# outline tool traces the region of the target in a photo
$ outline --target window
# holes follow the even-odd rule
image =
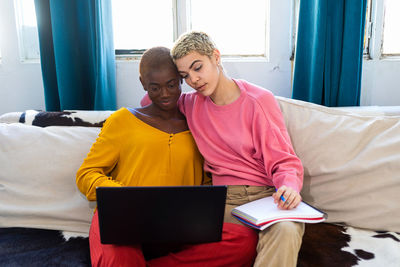
[[[155,46],[164,46],[171,47],[174,40],[173,11],[172,1],[160,0],[133,1],[121,0],[112,0],[113,29],[114,35],[114,45],[116,50],[121,54],[132,53],[141,53],[146,49]]]
[[[137,0],[133,1],[121,0],[112,0],[114,44],[117,54],[141,54],[147,48],[158,45],[170,47],[179,35],[189,30],[199,30],[207,32],[213,37],[219,48],[224,55],[241,56],[266,56],[268,51],[267,28],[269,5],[269,0],[250,0],[246,1],[236,0],[220,0],[216,1],[210,0]],[[20,45],[19,49],[22,60],[39,58],[39,45],[34,0],[14,0]]]
[[[266,55],[266,35],[267,29],[266,25],[267,11],[267,1],[263,0],[251,0],[246,1],[238,0],[191,0],[191,30],[198,30],[206,32],[212,36],[221,52],[228,55],[247,55],[262,56]]]
[[[385,8],[384,13],[384,23],[382,49],[382,55],[400,55],[400,36],[399,32],[400,26],[400,0],[386,0],[384,8]]]
[[[246,1],[236,0],[145,0],[112,0],[113,14],[114,43],[117,54],[140,54],[147,48],[158,45],[170,47],[179,35],[188,30],[203,30],[211,35],[224,55],[241,56],[268,56],[269,46],[268,34],[269,12],[270,0],[250,0]],[[381,55],[385,57],[400,55],[400,36],[398,32],[400,25],[400,0],[368,0],[365,29],[364,48],[364,54],[373,57]],[[20,56],[22,60],[39,59],[39,47],[34,0],[14,0],[18,31]],[[298,6],[299,0],[292,0],[294,12],[293,27],[293,43],[295,43]],[[225,7],[229,6],[229,10]]]
[[[19,48],[21,60],[39,59],[39,46],[37,25],[35,9],[34,4],[34,0],[15,0],[15,8],[19,40]]]
[[[117,54],[139,54],[146,48],[159,45],[170,47],[179,35],[190,30],[199,30],[207,32],[212,36],[218,47],[224,55],[241,56],[265,56],[268,50],[267,35],[267,23],[269,7],[269,0],[220,0],[216,1],[210,0],[154,0],[140,1],[112,0],[114,40],[114,44]]]

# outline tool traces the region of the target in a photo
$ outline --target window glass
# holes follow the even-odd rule
[[[39,59],[39,46],[37,25],[35,8],[34,5],[34,0],[15,0],[17,23],[19,37],[20,55],[22,59]]]
[[[200,30],[206,32],[211,35],[218,47],[221,53],[228,55],[266,55],[266,23],[267,5],[265,0],[249,0],[245,1],[239,0],[191,0],[191,25],[193,30]]]
[[[400,0],[386,0],[385,3],[384,27],[383,32],[383,37],[382,54],[400,54],[400,36],[399,32],[400,26]]]
[[[114,45],[115,49],[146,49],[155,46],[162,46],[171,47],[173,43],[173,10],[172,1],[164,0],[147,0],[143,1],[112,0],[113,27],[114,37]]]

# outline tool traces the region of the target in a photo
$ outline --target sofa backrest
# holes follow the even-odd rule
[[[387,116],[374,106],[372,110],[365,107],[341,109],[325,107],[297,100],[277,97],[295,150],[303,164],[305,172],[303,189],[301,193],[304,200],[328,213],[328,222],[343,223],[352,226],[377,230],[386,230],[400,232],[400,164],[400,116]],[[51,126],[54,118],[58,117],[56,125],[72,125],[99,126],[113,111],[75,111],[71,114],[30,111],[5,114],[0,117],[0,227],[20,226],[83,232],[88,232],[94,203],[89,203],[76,187],[75,180],[76,172],[100,131],[100,127],[81,127]],[[30,125],[49,126],[43,128]],[[390,110],[395,115],[395,109]]]
[[[53,126],[44,128],[17,123],[9,124],[0,123],[0,227],[25,227],[60,230],[75,232],[88,233],[91,217],[93,212],[94,204],[88,202],[78,189],[75,182],[76,171],[80,167],[92,144],[98,135],[100,128],[90,127],[73,127]]]

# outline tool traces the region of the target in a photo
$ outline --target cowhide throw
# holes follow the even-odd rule
[[[101,127],[106,119],[111,115],[113,111],[67,111],[53,112],[43,111],[27,110],[19,115],[19,122],[24,124],[37,126],[41,127],[54,126],[74,126],[97,127]]]
[[[389,267],[400,267],[400,234],[391,232],[376,232],[329,224],[322,223],[318,224],[306,224],[306,228],[301,249],[299,254],[298,267],[348,267],[352,266]],[[36,229],[20,228],[0,228],[0,266],[90,266],[90,256],[87,235],[80,235],[75,233]]]
[[[25,228],[0,228],[0,266],[5,267],[24,266],[37,267],[58,266],[91,267],[90,258],[89,244],[87,236],[78,236],[69,234],[65,236],[61,231]]]
[[[337,267],[364,266],[379,267],[383,266],[400,267],[400,233],[388,232],[379,232],[357,229],[358,228],[347,227],[324,223],[318,224],[306,224],[306,228],[301,249],[299,254],[298,267]]]

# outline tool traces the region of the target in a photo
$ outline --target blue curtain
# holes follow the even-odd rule
[[[360,100],[364,29],[367,0],[301,0],[299,10],[298,33],[297,38],[294,71],[293,88],[293,98],[327,106],[359,106]]]
[[[46,110],[53,111],[69,109],[82,110],[116,110],[115,73],[115,55],[113,43],[111,0],[35,0],[35,6],[38,25],[41,63],[45,94]]]

